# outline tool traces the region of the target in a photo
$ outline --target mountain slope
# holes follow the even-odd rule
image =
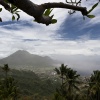
[[[56,62],[47,56],[43,57],[38,55],[31,54],[28,52],[23,50],[19,50],[9,56],[0,60],[0,64],[9,64],[11,66],[29,66],[40,67],[44,67],[49,66],[47,67],[53,66]]]

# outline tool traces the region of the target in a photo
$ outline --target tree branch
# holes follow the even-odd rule
[[[0,0],[0,4],[7,10],[10,10],[10,6],[3,0]]]
[[[78,11],[80,11],[83,15],[87,15],[87,9],[84,7],[80,7],[72,5],[70,5],[63,3],[54,3],[56,2],[52,3],[46,3],[39,5],[35,4],[29,0],[8,0],[8,1],[23,11],[29,15],[34,17],[35,19],[38,23],[42,23],[47,25],[51,24],[51,22],[52,18],[49,16],[44,16],[43,14],[46,9],[51,8],[61,8],[70,9]],[[2,0],[0,0],[0,1],[4,1]]]
[[[86,7],[80,7],[72,5],[70,5],[63,3],[45,3],[41,5],[46,9],[51,8],[60,8],[71,9],[77,11],[81,11],[83,15],[87,15],[87,11]]]

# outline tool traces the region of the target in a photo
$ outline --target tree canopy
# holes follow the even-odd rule
[[[84,17],[85,16],[86,16],[90,18],[94,18],[95,17],[94,15],[90,15],[90,12],[97,6],[100,1],[100,0],[95,4],[93,5],[89,11],[88,12],[86,7],[82,7],[81,5],[81,1],[83,0],[66,0],[66,3],[60,2],[51,2],[40,4],[41,5],[36,4],[33,2],[29,0],[0,0],[0,4],[7,10],[12,13],[12,20],[15,20],[15,16],[13,15],[17,15],[17,20],[19,20],[20,16],[18,9],[20,9],[29,15],[35,18],[35,20],[33,21],[47,25],[56,23],[57,21],[58,20],[54,19],[53,18],[54,15],[50,15],[50,14],[54,8],[57,8],[70,9],[69,12],[69,14],[72,14],[76,12],[76,11],[80,11]],[[0,8],[0,13],[2,10],[2,8]],[[2,18],[0,18],[0,21],[2,21]]]

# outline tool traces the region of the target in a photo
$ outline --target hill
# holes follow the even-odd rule
[[[12,54],[7,57],[0,60],[0,65],[7,64],[12,68],[21,69],[25,68],[23,69],[30,69],[28,70],[35,68],[41,68],[50,67],[54,66],[57,62],[50,58],[51,57],[45,56],[44,57],[42,56],[31,54],[28,52],[24,50],[20,50],[16,51],[16,52]]]
[[[57,87],[59,87],[59,84],[61,84],[57,81],[55,81],[56,77],[52,76],[51,78],[51,75],[48,79],[47,77],[44,73],[44,77],[41,77],[36,74],[32,71],[24,71],[20,70],[10,69],[7,75],[10,77],[13,77],[17,83],[16,83],[19,88],[20,98],[17,100],[44,100],[45,97],[45,100],[52,100],[48,98],[51,97],[52,97],[55,92]],[[0,66],[0,81],[5,77],[5,73]]]

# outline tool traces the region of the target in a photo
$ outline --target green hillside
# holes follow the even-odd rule
[[[43,79],[41,76],[41,78],[33,72],[31,71],[25,71],[19,70],[21,71],[17,70],[10,70],[8,73],[8,75],[13,77],[17,82],[17,84],[19,87],[20,92],[20,96],[22,99],[20,100],[24,100],[24,99],[26,100],[25,98],[29,98],[27,100],[33,100],[34,99],[30,99],[35,97],[36,98],[38,98],[34,100],[44,100],[43,98],[47,98],[50,97],[48,98],[52,97],[52,96],[55,92],[56,88],[60,85],[59,84],[56,80],[55,82],[54,79],[50,79],[50,78],[48,79],[45,75],[45,73]],[[0,78],[3,78],[5,74],[1,68],[0,69]]]

